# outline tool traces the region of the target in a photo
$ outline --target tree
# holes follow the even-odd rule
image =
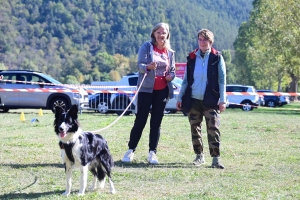
[[[235,65],[232,63],[231,54],[230,50],[223,50],[222,53],[222,55],[224,59],[226,67],[226,71],[227,83],[236,83],[235,73],[236,75]]]
[[[297,87],[300,76],[299,54],[300,46],[299,47],[300,38],[299,23],[300,19],[299,2],[295,0],[256,0],[253,2],[254,8],[251,13],[249,22],[242,25],[239,30],[239,34],[235,43],[237,63],[239,64],[244,63],[250,74],[246,77],[248,81],[263,86],[273,87],[275,79],[276,80],[278,92],[291,83],[290,91],[297,92]],[[286,76],[289,75],[291,81],[286,82]],[[243,70],[241,74],[245,75]]]
[[[101,75],[101,74],[98,69],[99,68],[94,68],[92,71],[91,76],[92,80],[91,78],[91,82],[94,81],[100,81]]]
[[[118,71],[116,70],[111,70],[109,74],[110,75],[110,79],[114,81],[118,81],[122,78],[121,77]]]
[[[69,75],[64,79],[64,83],[67,84],[79,84],[79,82],[75,76]]]
[[[128,58],[123,55],[119,54],[116,54],[113,56],[114,60],[114,64],[115,64],[113,69],[117,71],[118,71],[118,73],[122,76],[126,75],[129,71],[130,73],[130,66],[129,68],[130,61],[129,63],[129,58]]]
[[[98,68],[100,72],[107,73],[108,73],[112,70],[115,65],[114,64],[114,60],[113,56],[112,56],[106,52],[98,52],[95,57],[93,62],[93,66],[94,68],[96,67]]]
[[[133,55],[129,57],[129,68],[130,68],[129,72],[131,73],[136,72],[138,71],[137,56],[138,55]]]
[[[252,78],[251,77],[250,70],[251,70],[248,63],[247,56],[249,48],[254,44],[252,44],[251,23],[249,22],[245,22],[241,24],[241,25],[238,32],[238,35],[234,43],[235,52],[235,56],[234,63],[236,67],[236,71],[235,76],[237,82],[243,84],[250,84]]]
[[[7,70],[7,67],[2,63],[0,63],[0,70]]]

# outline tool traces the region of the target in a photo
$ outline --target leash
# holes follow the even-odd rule
[[[95,133],[100,132],[109,128],[122,118],[125,113],[130,107],[133,102],[138,94],[139,91],[143,83],[145,78],[147,75],[147,73],[145,73],[140,85],[137,90],[131,101],[121,115],[114,121],[109,125],[101,129],[100,129],[93,131],[84,131],[86,132],[90,132]]]

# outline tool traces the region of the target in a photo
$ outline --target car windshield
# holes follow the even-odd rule
[[[58,81],[47,75],[40,73],[39,75],[46,79],[52,83],[58,85],[60,85],[63,84]]]
[[[257,92],[274,92],[271,90],[257,90]]]

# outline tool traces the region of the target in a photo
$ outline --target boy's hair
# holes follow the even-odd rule
[[[212,44],[214,41],[214,35],[210,30],[206,29],[202,29],[198,31],[198,39],[200,35],[201,35],[206,39],[210,41]]]

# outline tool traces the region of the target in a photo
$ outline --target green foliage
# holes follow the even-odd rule
[[[286,90],[292,92],[297,92],[298,88],[298,83],[300,79],[300,63],[299,52],[300,48],[299,44],[300,40],[300,31],[299,27],[300,15],[300,6],[298,1],[294,0],[256,0],[253,2],[254,8],[251,13],[249,21],[240,27],[238,36],[234,44],[236,51],[235,63],[238,68],[237,69],[238,80],[243,80],[254,85],[258,88],[267,88],[280,91]]]
[[[76,77],[74,76],[68,75],[64,80],[65,83],[68,84],[79,84],[79,83]]]
[[[118,81],[122,78],[121,77],[118,71],[114,70],[111,70],[109,74],[110,75],[110,79],[113,81]]]
[[[100,72],[109,73],[115,66],[114,61],[115,63],[113,56],[112,56],[106,52],[98,52],[94,59],[93,65],[94,67],[99,69]]]
[[[216,1],[202,0],[192,1],[176,0],[172,1],[124,0],[115,1],[109,0],[87,0],[83,1],[71,0],[56,1],[42,0],[19,1],[15,0],[2,0],[0,10],[1,14],[0,27],[0,60],[10,69],[32,69],[41,71],[48,74],[57,79],[64,80],[67,75],[76,77],[78,82],[82,83],[91,80],[106,80],[111,70],[118,70],[121,76],[127,73],[136,71],[136,64],[134,60],[141,44],[150,39],[150,32],[154,25],[162,21],[170,24],[172,48],[176,51],[176,62],[185,62],[187,53],[197,47],[196,35],[198,30],[202,28],[211,29],[215,34],[215,47],[220,50],[227,49],[233,49],[233,42],[237,34],[239,25],[248,19],[252,5],[248,0]],[[127,59],[126,64],[118,65],[119,59],[117,55]],[[96,67],[101,75],[95,72]],[[74,70],[79,69],[80,74]]]
[[[130,62],[129,58],[126,57],[120,54],[116,54],[113,56],[115,63],[114,61],[114,66],[113,68],[115,71],[118,70],[118,74],[122,76],[123,76],[129,73],[131,70],[129,66]]]
[[[231,55],[230,50],[223,50],[222,53],[222,55],[224,59],[226,65],[230,64],[232,60],[231,59]]]
[[[102,80],[100,81],[110,81],[111,79],[111,78],[110,74],[105,72],[106,73],[101,73],[100,79]]]
[[[7,70],[7,67],[2,63],[0,63],[0,70]]]

